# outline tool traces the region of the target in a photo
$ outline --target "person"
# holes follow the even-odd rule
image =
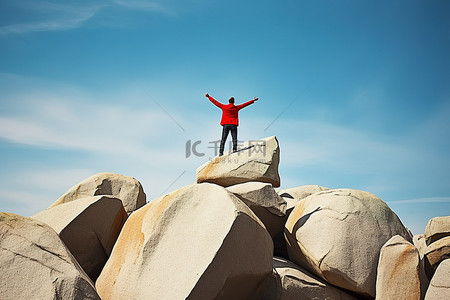
[[[235,101],[234,97],[229,97],[229,104],[223,104],[217,101],[213,98],[207,93],[205,93],[205,97],[207,97],[211,102],[222,110],[222,116],[220,124],[222,125],[222,134],[219,151],[219,156],[222,156],[223,154],[225,143],[228,136],[229,132],[231,132],[233,147],[233,152],[237,152],[237,128],[239,124],[238,115],[239,110],[247,106],[252,104],[260,98],[255,97],[251,100],[245,103],[238,105],[234,105]]]

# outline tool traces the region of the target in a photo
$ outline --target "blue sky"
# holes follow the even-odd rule
[[[0,8],[0,210],[28,216],[46,208],[69,188],[88,176],[100,172],[114,172],[134,177],[141,181],[149,200],[193,182],[196,168],[215,154],[210,143],[220,137],[220,111],[203,97],[205,91],[223,102],[233,95],[239,104],[256,96],[261,100],[240,113],[239,141],[277,135],[281,148],[280,174],[283,188],[316,183],[331,188],[352,188],[370,191],[385,200],[414,234],[422,233],[429,218],[450,214],[450,27],[449,1],[187,1],[124,1],[22,1],[2,0]],[[198,148],[206,156],[185,158],[187,140],[202,141]]]

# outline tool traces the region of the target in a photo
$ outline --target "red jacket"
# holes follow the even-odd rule
[[[217,101],[210,96],[209,95],[209,99],[213,104],[222,109],[222,112],[221,125],[231,124],[232,125],[238,125],[239,121],[238,120],[238,111],[243,108],[249,105],[254,103],[254,100],[251,100],[245,103],[236,106],[232,103],[227,104],[223,104]]]

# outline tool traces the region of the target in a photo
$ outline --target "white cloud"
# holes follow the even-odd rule
[[[143,109],[90,102],[71,100],[67,100],[68,96],[56,95],[49,99],[48,95],[42,96],[30,91],[29,100],[25,100],[22,104],[26,109],[13,116],[0,116],[0,137],[13,142],[44,147],[51,147],[84,150],[108,154],[128,154],[139,155],[148,151],[145,140],[152,139],[161,140],[168,133],[163,129],[168,128],[160,125],[167,122],[167,117],[156,109]]]
[[[0,190],[0,199],[1,211],[13,213],[28,217],[48,207],[52,203],[52,199],[49,199],[46,194],[38,193],[28,190],[23,191],[16,189],[10,188],[9,190],[4,187]]]
[[[45,170],[26,170],[17,174],[12,174],[6,180],[9,186],[18,186],[23,185],[25,181],[28,188],[38,191],[59,191],[61,194],[80,181],[93,174],[93,170],[88,169],[70,168],[70,170],[62,168],[60,169],[51,169]]]
[[[111,26],[111,17],[115,14],[122,13],[124,8],[133,11],[140,11],[163,14],[168,16],[172,16],[176,14],[176,10],[182,6],[182,2],[176,3],[165,1],[125,0],[98,0],[81,2],[79,1],[65,1],[64,3],[53,1],[38,1],[25,1],[21,2],[7,1],[0,4],[0,9],[9,9],[11,13],[24,12],[27,17],[17,20],[16,23],[5,25],[0,27],[0,36],[5,36],[13,34],[23,34],[32,32],[55,31],[67,30],[81,27],[88,21],[97,16],[99,12],[104,11],[109,8],[118,8],[123,10],[108,10],[108,18],[99,20],[95,25],[106,26]],[[120,25],[127,25],[125,23]],[[117,18],[112,19],[117,20]]]
[[[274,127],[272,132],[277,132],[282,146],[283,157],[282,159],[284,163],[290,166],[320,166],[335,169],[341,169],[350,172],[358,173],[363,168],[369,168],[373,171],[380,171],[384,166],[394,164],[405,164],[416,155],[415,150],[403,145],[401,140],[392,141],[390,137],[369,133],[352,128],[329,123],[323,121],[307,120],[283,120],[279,119]]]
[[[396,204],[405,205],[415,204],[430,203],[450,203],[450,197],[430,197],[428,198],[423,198],[411,199],[403,200],[389,201],[385,203],[388,203],[390,205],[398,205]]]
[[[41,20],[35,21],[31,21],[25,20],[20,23],[12,24],[0,27],[0,35],[19,34],[43,31],[58,31],[76,28],[82,26],[87,21],[95,16],[98,11],[105,7],[104,5],[90,5],[88,6],[52,4],[53,3],[40,3],[40,5],[35,4],[28,8],[35,10],[38,14],[42,14]]]

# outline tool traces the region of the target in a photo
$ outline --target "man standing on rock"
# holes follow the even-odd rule
[[[237,152],[237,134],[238,118],[238,114],[239,110],[253,103],[260,98],[255,97],[251,100],[247,102],[240,105],[235,106],[234,103],[235,102],[234,97],[229,97],[229,104],[226,105],[219,102],[214,99],[207,93],[205,95],[211,102],[222,110],[222,114],[221,123],[220,123],[223,127],[221,141],[219,151],[219,156],[223,156],[224,146],[227,138],[230,131],[231,131],[232,140],[233,144],[233,152]]]

